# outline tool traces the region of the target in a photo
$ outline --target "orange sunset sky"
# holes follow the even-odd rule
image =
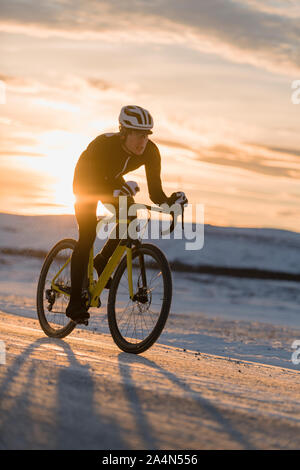
[[[205,204],[205,223],[221,225],[282,228],[300,231],[299,205],[300,199],[300,106],[292,102],[292,82],[300,79],[300,1],[246,0],[136,0],[132,1],[0,0],[0,83],[5,90],[5,96],[0,105],[0,212],[23,214],[52,214],[73,213],[72,178],[77,159],[89,142],[99,134],[118,130],[118,117],[121,106],[135,103],[149,109],[154,119],[154,132],[152,138],[161,151],[163,188],[168,195],[177,190],[185,191],[191,203]],[[126,178],[138,180],[142,189],[136,200],[140,202],[149,202],[143,167]]]

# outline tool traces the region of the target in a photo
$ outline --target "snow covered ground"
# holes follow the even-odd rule
[[[231,277],[174,270],[173,275],[173,299],[171,313],[165,330],[159,339],[160,343],[211,354],[222,355],[300,370],[300,366],[291,362],[293,340],[300,340],[300,282]],[[73,216],[21,216],[0,214],[0,311],[36,318],[35,297],[37,282],[43,259],[37,256],[38,250],[48,251],[60,238],[77,238],[77,227]],[[179,261],[192,266],[211,266],[252,268],[296,274],[300,273],[300,234],[280,230],[227,228],[205,226],[204,248],[198,251],[184,251],[185,240],[155,240],[165,253],[170,261]],[[103,293],[101,309],[92,309],[92,317],[88,329],[95,332],[108,332],[106,318],[106,293]],[[103,242],[97,240],[96,247],[100,248]]]
[[[292,360],[293,343],[300,340],[300,283],[295,281],[260,279],[252,272],[251,277],[238,277],[237,268],[242,268],[242,275],[248,275],[251,269],[297,275],[300,271],[300,234],[277,230],[225,228],[206,226],[203,250],[184,251],[185,240],[155,240],[173,264],[173,300],[170,315],[164,330],[156,344],[140,356],[125,354],[116,347],[109,333],[106,316],[107,290],[101,295],[102,305],[100,309],[92,309],[89,327],[78,327],[64,340],[46,338],[37,320],[35,301],[37,282],[45,254],[60,238],[77,238],[77,229],[73,216],[57,216],[29,217],[0,214],[0,339],[6,346],[6,365],[0,365],[0,449],[299,449],[299,402],[300,364]],[[202,266],[217,268],[232,268],[231,275],[200,273],[192,270]],[[178,270],[180,262],[184,264],[184,271]],[[100,249],[102,243],[97,239],[96,248]]]
[[[182,239],[170,240],[166,239],[154,240],[165,252],[170,261],[178,261],[193,266],[204,265],[228,267],[252,268],[300,274],[300,234],[283,230],[269,229],[218,227],[204,225],[204,247],[200,250],[185,250],[186,243],[194,240]],[[74,216],[20,216],[8,214],[0,214],[0,248],[12,248],[18,250],[25,248],[48,251],[51,246],[62,238],[77,238],[77,228]],[[185,230],[188,237],[192,231],[191,224],[186,224]],[[96,247],[100,248],[104,242],[97,239]],[[181,233],[180,223],[176,232]],[[199,235],[202,230],[198,227],[197,231]],[[195,233],[195,225],[192,229]]]

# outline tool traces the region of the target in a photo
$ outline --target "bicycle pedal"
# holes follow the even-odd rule
[[[71,320],[75,323],[77,324],[75,325],[83,325],[88,326],[89,323],[87,319],[78,319],[76,320]]]

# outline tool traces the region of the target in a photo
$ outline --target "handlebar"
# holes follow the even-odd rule
[[[175,211],[164,210],[164,208],[160,206],[152,206],[145,204],[138,203],[134,203],[135,208],[138,209],[145,209],[151,211],[168,214],[171,215],[172,219],[170,226],[165,231],[161,231],[161,235],[168,234],[166,233],[171,233],[174,231],[179,213],[179,210]],[[173,205],[178,206],[178,210],[180,208],[181,215],[182,221],[182,230],[184,230],[184,205],[179,204],[175,204]],[[99,216],[98,221],[99,221],[103,218]]]
[[[145,204],[140,204],[142,210],[143,209],[151,210],[156,212],[170,214],[172,217],[172,221],[170,227],[165,231],[160,234],[171,233],[174,231],[176,223],[177,223],[178,212],[172,211],[167,211],[162,208],[158,206],[152,206]],[[181,207],[182,227],[183,231],[184,229],[184,205],[179,204],[175,204]],[[139,206],[139,203],[134,205]]]

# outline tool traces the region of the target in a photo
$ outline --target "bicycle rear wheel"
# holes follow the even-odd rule
[[[70,275],[71,262],[66,263],[71,257],[74,249],[76,245],[76,241],[72,239],[63,239],[54,246],[48,254],[45,260],[40,274],[37,291],[37,311],[40,324],[46,335],[50,337],[63,338],[72,332],[76,324],[67,317],[65,313],[69,298],[71,287],[71,273]],[[63,293],[53,290],[51,284],[53,279],[61,269],[63,269],[55,280],[55,284]]]
[[[138,248],[134,248],[132,254],[132,261],[133,299],[129,298],[127,261],[127,257],[123,258],[117,269],[113,278],[108,300],[108,323],[113,338],[118,347],[125,352],[139,354],[150,348],[159,337],[165,325],[170,310],[172,295],[172,281],[170,268],[166,258],[159,248],[151,244],[142,244]]]

